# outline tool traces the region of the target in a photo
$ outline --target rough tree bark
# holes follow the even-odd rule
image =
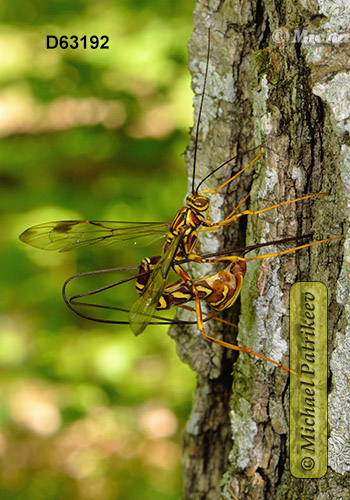
[[[198,0],[194,16],[194,32],[189,45],[196,114],[203,83],[207,43],[207,26],[212,29],[212,46],[206,95],[200,129],[197,179],[201,178],[224,160],[237,153],[239,158],[233,168],[247,164],[255,154],[244,152],[264,142],[264,157],[219,195],[212,197],[211,213],[213,220],[221,220],[250,191],[249,206],[253,210],[310,193],[329,191],[329,196],[281,207],[236,223],[222,233],[210,233],[202,241],[201,252],[210,252],[314,232],[314,240],[347,233],[350,202],[350,171],[349,120],[350,112],[349,9],[347,1],[261,0]],[[251,348],[288,365],[289,289],[295,281],[322,281],[328,288],[329,310],[329,409],[328,473],[321,479],[295,479],[289,472],[289,380],[286,372],[247,354],[239,355],[203,340],[196,328],[172,329],[171,334],[177,342],[179,356],[199,374],[191,415],[184,432],[184,462],[185,500],[298,498],[329,499],[350,497],[350,399],[347,394],[350,380],[350,333],[349,328],[350,290],[349,243],[344,239],[278,258],[249,263],[239,303],[225,316],[239,323],[237,343]],[[234,329],[206,324],[209,333],[230,342],[236,341]],[[231,168],[220,170],[207,187],[218,185],[231,174]],[[192,175],[193,137],[188,153],[189,174]],[[191,272],[193,276],[208,272],[198,267]]]

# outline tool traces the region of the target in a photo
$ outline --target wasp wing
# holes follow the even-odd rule
[[[150,321],[165,287],[167,277],[175,255],[177,251],[182,235],[178,235],[172,242],[165,253],[155,266],[145,287],[142,293],[130,309],[129,318],[130,326],[136,336],[142,333]]]
[[[68,220],[66,221],[57,221],[39,224],[28,229],[21,234],[19,238],[24,242],[34,247],[46,250],[56,250],[63,252],[95,244],[113,245],[122,242],[129,241],[136,242],[147,237],[161,237],[166,234],[171,224],[168,222],[159,222],[153,223],[109,221],[90,221]]]

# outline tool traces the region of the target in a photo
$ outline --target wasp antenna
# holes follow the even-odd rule
[[[200,104],[197,122],[196,128],[195,139],[194,157],[193,162],[192,186],[192,193],[196,192],[194,188],[195,182],[196,163],[197,157],[198,141],[199,129],[202,111],[205,94],[206,85],[208,72],[210,52],[210,28],[208,28],[208,44],[207,51],[206,66],[204,78],[203,89]]]

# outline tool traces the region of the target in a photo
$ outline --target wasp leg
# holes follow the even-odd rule
[[[224,220],[218,223],[219,227],[229,225],[234,222],[239,218],[244,215],[254,215],[265,212],[278,207],[288,204],[300,201],[318,196],[325,195],[329,195],[329,192],[321,192],[309,195],[308,195],[290,200],[285,201],[256,211],[247,210],[235,215],[236,209],[229,214]]]
[[[296,202],[322,195],[328,195],[328,192],[320,192],[314,194],[308,195],[298,198],[292,200],[288,200],[256,211],[246,210],[237,214],[236,213],[237,210],[246,199],[249,195],[245,197],[235,209],[222,221],[215,223],[211,226],[199,229],[198,231],[217,231],[223,227],[231,224],[244,215],[254,215],[262,213],[267,211],[287,204]]]
[[[195,295],[195,300],[197,320],[198,327],[201,333],[206,339],[224,347],[227,348],[248,353],[270,362],[283,369],[293,374],[298,375],[298,374],[284,365],[271,359],[253,351],[250,348],[239,346],[225,342],[207,335],[204,329],[202,313],[200,301],[197,291]]]
[[[229,179],[217,188],[215,190],[211,189],[206,189],[199,192],[199,194],[215,194],[217,193],[223,188],[234,180],[247,169],[254,163],[255,163],[262,154],[263,147],[261,146],[260,145],[259,153],[253,160],[236,174]]]
[[[327,242],[342,238],[343,238],[343,235],[341,235],[334,237],[325,239],[295,247],[294,248],[279,252],[267,254],[250,258],[245,258],[244,260],[248,261],[264,259],[276,257],[295,251],[305,248],[307,248],[318,244]],[[219,260],[221,259],[215,259],[217,260],[215,261]]]
[[[216,320],[223,323],[233,327],[238,330],[238,325],[237,325],[217,316],[214,312],[212,313],[204,313],[202,310],[202,313],[205,317],[204,321],[206,322],[212,319]],[[182,304],[181,305],[177,305],[177,307],[193,312],[196,312],[195,308]]]
[[[230,264],[226,270],[221,272],[223,278],[226,273],[226,279],[220,280],[219,273],[209,281],[207,277],[207,286],[215,290],[220,290],[221,283],[229,283],[228,277],[234,274],[235,278],[234,294],[232,294],[224,293],[222,295],[222,299],[214,301],[214,293],[207,296],[204,300],[213,308],[217,310],[222,310],[228,308],[234,303],[240,292],[242,285],[245,272],[245,262],[247,259],[236,256],[228,256],[220,258],[212,259],[207,260],[211,262],[229,262]],[[195,285],[192,282],[190,291],[195,301],[195,308],[198,327],[201,333],[206,339],[225,347],[233,350],[242,351],[257,356],[278,366],[291,373],[296,373],[288,368],[284,365],[258,353],[247,347],[238,346],[209,336],[205,333],[203,321],[203,316],[199,292]],[[223,292],[226,287],[224,284]]]
[[[218,230],[222,227],[217,224],[213,224],[212,226],[200,228],[197,230],[198,232],[209,231]],[[250,193],[249,192],[237,206],[229,215],[228,217],[232,217],[246,200],[247,200],[250,195]],[[223,222],[227,219],[226,217]]]

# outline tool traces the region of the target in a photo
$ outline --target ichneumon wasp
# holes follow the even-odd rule
[[[29,228],[19,236],[22,241],[38,248],[63,252],[95,244],[115,244],[122,241],[133,241],[152,236],[162,236],[166,237],[162,255],[142,261],[136,281],[136,288],[141,294],[130,309],[128,322],[136,335],[140,334],[151,321],[156,309],[167,309],[173,306],[184,307],[185,302],[195,301],[196,322],[201,333],[204,337],[226,347],[251,352],[250,349],[238,347],[210,337],[205,332],[200,300],[206,301],[214,310],[222,310],[231,306],[239,294],[242,284],[245,271],[245,261],[272,257],[334,239],[332,238],[300,246],[283,252],[250,258],[229,255],[225,257],[206,257],[201,255],[197,247],[198,233],[204,231],[217,231],[231,224],[244,215],[255,215],[288,204],[314,197],[325,193],[311,194],[258,210],[239,210],[249,195],[245,197],[233,211],[223,221],[213,222],[209,213],[210,201],[206,194],[216,194],[240,175],[262,156],[262,147],[251,162],[217,188],[199,190],[200,186],[212,175],[236,158],[230,158],[217,167],[195,186],[196,162],[200,121],[204,100],[208,72],[210,49],[210,33],[208,29],[208,46],[203,88],[196,127],[191,192],[186,199],[186,204],[176,214],[172,222],[147,223],[112,221],[59,221],[40,224]],[[200,263],[229,263],[226,270],[193,281],[182,264],[189,261]],[[178,280],[171,284],[167,284],[168,273],[172,268],[178,276]],[[65,296],[66,281],[63,291],[66,303],[70,306]],[[286,369],[282,364],[273,362]],[[100,292],[96,289],[92,294]],[[73,312],[78,312],[72,307]]]

